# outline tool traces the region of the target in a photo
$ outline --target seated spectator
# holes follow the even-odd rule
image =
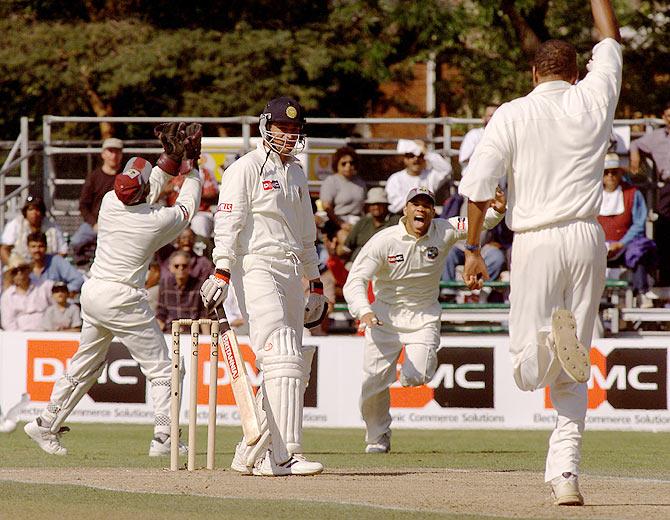
[[[359,220],[362,214],[366,190],[365,182],[357,175],[358,161],[358,155],[352,147],[342,147],[337,149],[332,157],[332,168],[335,173],[327,177],[322,184],[320,192],[320,199],[329,219],[339,227],[348,230]]]
[[[0,299],[0,314],[2,329],[10,331],[36,331],[45,330],[44,318],[45,312],[52,302],[51,293],[53,282],[49,280],[33,283],[30,279],[30,264],[22,257],[18,255],[11,255],[7,267],[7,272],[12,284],[4,290]]]
[[[202,188],[200,205],[196,214],[194,215],[190,225],[195,234],[204,237],[212,237],[214,222],[214,215],[211,208],[216,206],[218,202],[218,182],[215,175],[216,163],[210,154],[202,153],[198,170],[200,174]],[[167,183],[163,192],[167,206],[173,206],[176,200],[187,173],[191,171],[191,166],[190,161],[184,161],[178,175],[172,179]]]
[[[47,241],[46,253],[63,255],[67,254],[67,245],[60,228],[46,217],[46,207],[44,202],[40,197],[28,196],[19,216],[8,222],[3,231],[0,248],[0,256],[4,265],[8,263],[10,254],[14,253],[22,257],[27,261],[31,261],[31,256],[28,250],[27,239],[28,235],[35,232],[41,232],[45,234]]]
[[[103,141],[101,155],[102,165],[91,171],[86,178],[80,194],[79,203],[80,212],[83,222],[72,237],[71,244],[77,264],[84,264],[91,260],[94,253],[97,239],[97,224],[100,208],[104,195],[113,189],[115,178],[122,168],[123,150],[123,142],[116,138],[108,138]]]
[[[156,317],[162,330],[169,331],[173,320],[182,318],[191,319],[205,318],[205,312],[200,294],[201,280],[192,274],[189,269],[190,263],[190,255],[182,250],[177,250],[168,259],[169,273],[166,277],[161,276],[159,288],[159,296]]]
[[[625,170],[621,168],[618,154],[612,153],[606,155],[603,182],[604,192],[598,219],[604,230],[608,249],[607,256],[607,267],[624,266],[632,270],[634,293],[639,296],[641,307],[653,307],[653,300],[657,296],[649,290],[648,274],[656,265],[656,244],[645,236],[645,224],[647,216],[647,208],[643,195],[637,188],[621,181]]]
[[[389,203],[384,189],[380,187],[373,187],[368,192],[365,202],[366,215],[355,224],[349,233],[341,246],[337,248],[337,253],[341,258],[349,263],[353,262],[364,244],[377,232],[387,227],[397,224],[400,219],[400,215],[391,215],[389,212]]]
[[[197,255],[196,248],[198,245],[197,236],[190,227],[186,227],[179,235],[174,244],[169,244],[160,249],[157,253],[157,256],[161,271],[161,279],[170,276],[169,263],[169,259],[174,252],[178,250],[188,253],[190,260],[189,270],[191,275],[203,281],[213,272],[215,268],[213,263],[209,257],[204,255]]]
[[[69,293],[67,285],[62,282],[55,282],[51,290],[53,304],[46,309],[44,317],[44,329],[50,331],[80,331],[82,323],[79,306],[69,303],[68,302]]]
[[[510,231],[502,221],[494,229],[482,232],[480,242],[482,246],[481,253],[485,263],[491,281],[498,279],[506,263],[506,251],[511,245],[511,232],[505,236],[504,230]],[[448,281],[453,281],[457,280],[456,267],[460,265],[464,265],[465,259],[465,241],[461,240],[456,242],[447,255],[444,273],[441,280]],[[462,207],[461,214],[467,213],[467,202]],[[498,187],[498,195],[504,196],[502,190]]]
[[[389,212],[394,213],[401,213],[405,205],[405,199],[409,191],[420,186],[425,186],[435,194],[449,181],[452,170],[450,162],[439,154],[435,152],[427,152],[426,144],[419,140],[415,141],[400,139],[397,146],[397,152],[403,156],[405,168],[392,174],[389,178],[385,187],[389,203]]]
[[[47,254],[47,239],[45,234],[41,232],[36,232],[29,234],[27,239],[28,247],[32,260],[31,280],[35,283],[42,280],[51,280],[55,282],[64,282],[71,293],[80,292],[82,286],[84,282],[83,275],[71,264],[66,259],[59,255]]]

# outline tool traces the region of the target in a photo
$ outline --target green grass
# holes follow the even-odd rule
[[[167,519],[233,518],[256,520],[263,518],[299,520],[303,518],[422,519],[474,520],[483,517],[446,514],[431,514],[363,506],[328,503],[278,500],[271,501],[212,498],[182,494],[169,495],[119,492],[70,485],[30,484],[0,481],[0,518],[21,519],[56,514],[68,518],[98,518],[133,519],[148,517]],[[379,470],[400,471],[411,468],[442,468],[511,471],[543,471],[549,431],[394,430],[391,451],[389,455],[367,455],[363,453],[363,431],[351,429],[307,429],[304,436],[305,451],[329,469]],[[142,425],[93,424],[72,424],[72,431],[62,437],[69,451],[68,457],[55,457],[43,453],[21,431],[21,424],[15,433],[0,436],[0,467],[105,468],[165,468],[169,463],[168,457],[152,458],[147,456],[152,427]],[[670,433],[594,432],[588,430],[584,437],[582,471],[591,475],[670,479]],[[220,427],[217,431],[217,468],[228,468],[234,447],[241,434],[240,428]],[[201,426],[198,431],[197,466],[203,466],[207,431]]]

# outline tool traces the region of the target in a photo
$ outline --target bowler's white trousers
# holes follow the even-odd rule
[[[584,429],[587,406],[587,384],[574,383],[562,369],[551,348],[551,318],[554,310],[564,308],[573,312],[576,321],[578,338],[588,349],[591,344],[593,328],[605,282],[606,252],[604,234],[598,222],[594,219],[567,222],[548,227],[515,234],[512,251],[510,329],[510,350],[514,368],[514,378],[520,389],[530,391],[549,386],[552,403],[557,412],[557,423],[550,438],[544,478],[547,482],[565,472],[579,473],[582,433]]]
[[[73,393],[73,385],[88,383],[105,361],[110,343],[115,336],[123,343],[137,362],[150,384],[150,395],[153,402],[155,418],[154,432],[170,433],[170,389],[171,367],[167,345],[153,313],[149,306],[146,291],[121,283],[91,278],[83,285],[80,299],[83,323],[79,347],[72,359],[68,372],[55,383],[49,405],[42,416],[50,422],[55,419],[54,412],[66,402]],[[64,417],[57,420],[62,423]],[[68,412],[75,406],[74,402]]]
[[[405,358],[401,368],[400,379],[402,386],[419,386],[431,380],[437,367],[437,350],[440,340],[440,322],[441,308],[438,302],[426,307],[415,309],[399,305],[389,305],[377,300],[371,306],[382,325],[366,329],[363,366],[364,373],[360,403],[361,414],[366,426],[366,440],[368,444],[377,443],[384,434],[390,431],[392,419],[390,412],[390,387],[396,380],[397,372],[395,368],[404,344]]]

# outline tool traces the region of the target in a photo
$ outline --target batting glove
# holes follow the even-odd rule
[[[326,317],[328,310],[328,300],[323,293],[323,283],[319,281],[310,281],[310,292],[305,306],[304,325],[307,328],[311,328],[320,324]]]
[[[209,276],[203,283],[200,290],[200,294],[205,308],[208,312],[214,308],[222,305],[227,296],[230,282],[230,274],[227,270],[217,269],[214,274]]]

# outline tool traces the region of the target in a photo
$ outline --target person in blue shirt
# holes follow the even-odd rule
[[[42,280],[50,280],[67,284],[67,288],[70,293],[75,293],[79,292],[84,282],[84,277],[73,265],[60,255],[46,254],[47,242],[46,235],[42,232],[32,232],[27,238],[28,247],[32,260],[32,268],[30,276],[31,280],[35,282]]]

